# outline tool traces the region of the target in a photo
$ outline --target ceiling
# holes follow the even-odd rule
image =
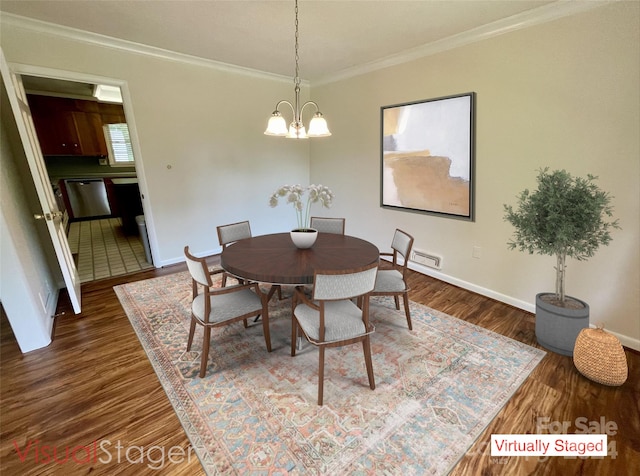
[[[242,0],[154,0],[150,1],[90,0],[0,0],[0,11],[192,56],[290,77],[294,74],[294,2],[277,0],[248,1]],[[317,0],[299,0],[300,77],[312,81],[384,60],[456,35],[460,35],[516,15],[529,14],[534,8],[542,9],[568,3],[546,0]]]

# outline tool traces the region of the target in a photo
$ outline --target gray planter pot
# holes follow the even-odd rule
[[[578,335],[581,330],[589,326],[589,308],[588,304],[575,298],[571,298],[583,304],[585,308],[579,309],[570,309],[555,306],[542,300],[541,297],[552,293],[541,293],[536,295],[536,315],[535,330],[538,343],[545,348],[552,351],[563,355],[572,356],[576,340]]]

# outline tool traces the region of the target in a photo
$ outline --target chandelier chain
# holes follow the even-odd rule
[[[299,30],[298,15],[298,4],[297,0],[295,2],[295,74],[294,83],[297,89],[300,84],[299,71],[299,64],[298,41],[298,34]]]

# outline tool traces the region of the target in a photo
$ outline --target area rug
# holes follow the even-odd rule
[[[447,474],[460,459],[544,356],[544,352],[416,303],[410,303],[414,330],[407,330],[404,312],[396,311],[392,299],[373,298],[370,317],[376,328],[371,341],[376,390],[369,389],[361,344],[326,350],[324,406],[317,406],[318,349],[305,342],[294,358],[290,356],[291,299],[270,302],[272,353],[266,352],[261,322],[244,329],[241,322],[213,330],[206,378],[198,378],[202,332],[199,326],[190,352],[185,351],[190,320],[191,282],[188,273],[184,272],[114,287],[116,293],[207,474],[307,474],[330,475],[355,474]]]

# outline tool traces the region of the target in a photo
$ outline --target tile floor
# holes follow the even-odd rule
[[[71,252],[78,255],[76,262],[81,282],[85,282],[134,272],[153,267],[151,263],[147,262],[143,245],[139,236],[128,236],[124,234],[120,218],[108,218],[95,220],[74,222],[70,224],[68,238]]]

